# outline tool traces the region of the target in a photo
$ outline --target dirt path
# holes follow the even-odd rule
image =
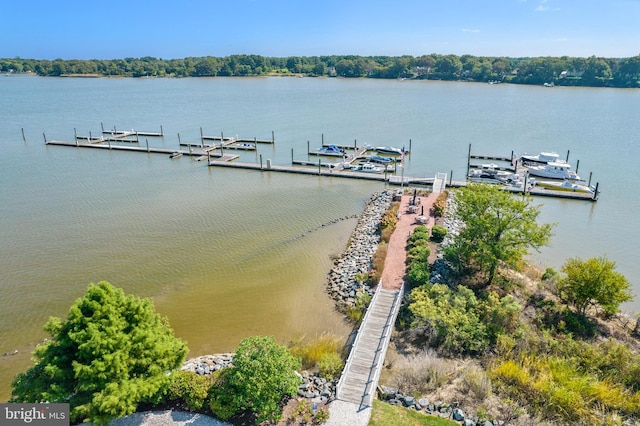
[[[406,249],[407,241],[413,230],[418,224],[415,219],[424,212],[424,216],[428,218],[428,223],[424,224],[431,228],[435,223],[435,219],[431,214],[431,210],[434,202],[439,194],[431,193],[427,196],[417,197],[421,200],[417,206],[417,210],[414,214],[409,211],[409,205],[414,195],[403,195],[401,199],[401,203],[399,211],[401,216],[389,242],[382,277],[382,287],[388,289],[399,289],[402,284],[406,269]]]

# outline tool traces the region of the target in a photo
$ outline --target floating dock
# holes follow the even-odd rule
[[[385,170],[383,174],[360,172],[344,167],[344,163],[350,163],[367,158],[362,156],[368,151],[367,147],[345,146],[341,148],[352,152],[344,156],[343,163],[322,162],[320,159],[316,162],[305,160],[294,160],[292,151],[291,166],[273,165],[269,159],[264,165],[260,156],[260,163],[237,162],[239,155],[223,153],[225,149],[255,150],[256,143],[274,143],[274,138],[270,141],[252,139],[225,138],[223,134],[219,137],[201,135],[201,144],[179,142],[179,147],[188,147],[188,150],[149,146],[148,139],[145,146],[133,145],[121,145],[111,142],[137,143],[139,135],[154,136],[162,136],[164,133],[127,131],[119,131],[115,129],[103,132],[103,136],[98,137],[88,136],[76,136],[74,141],[47,140],[43,133],[46,145],[101,149],[162,154],[169,156],[175,154],[193,157],[198,161],[207,160],[208,166],[272,172],[277,172],[375,181],[393,185],[433,186],[436,178],[400,176]],[[552,190],[539,187],[528,188],[525,194],[567,199],[597,201],[599,194],[596,184],[596,194]],[[469,151],[469,159],[474,158],[508,162],[513,165],[513,152],[511,157],[492,155],[473,154]],[[452,175],[447,183],[444,174],[439,174],[443,183],[454,188],[466,186],[468,182],[452,181]],[[514,193],[524,193],[522,188],[503,186],[504,190]],[[219,142],[212,144],[205,144],[204,139]],[[501,167],[502,170],[515,171],[510,167]],[[239,144],[255,144],[251,146],[233,146]],[[135,140],[129,138],[133,135],[137,136]],[[468,167],[474,167],[468,161]],[[315,155],[309,151],[307,155]]]

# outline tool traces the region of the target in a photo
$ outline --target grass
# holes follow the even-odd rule
[[[324,333],[310,341],[306,341],[302,339],[291,343],[289,347],[289,352],[293,355],[301,359],[303,368],[308,369],[314,368],[322,358],[328,354],[335,354],[340,355],[343,347],[343,339],[331,333]]]
[[[417,412],[403,407],[391,405],[374,399],[371,418],[368,425],[371,426],[386,426],[390,425],[399,426],[459,426],[459,423],[449,420]]]

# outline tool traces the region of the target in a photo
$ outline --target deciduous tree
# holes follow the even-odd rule
[[[487,184],[471,184],[456,192],[456,214],[465,224],[459,235],[455,238],[454,243],[445,249],[445,255],[458,271],[484,274],[486,279],[481,287],[486,287],[492,283],[499,265],[504,264],[515,267],[532,248],[536,250],[547,243],[551,235],[552,225],[548,224],[539,225],[536,221],[539,214],[539,206],[532,205],[529,197],[522,197],[503,190],[498,186]]]
[[[632,300],[632,296],[630,292],[631,286],[627,279],[621,274],[615,271],[615,263],[604,257],[585,259],[573,258],[566,261],[561,270],[567,275],[558,281],[558,287],[559,293],[562,299],[575,308],[578,313],[585,315],[590,307],[601,307],[607,315],[611,315],[619,311],[619,307],[621,303]]]

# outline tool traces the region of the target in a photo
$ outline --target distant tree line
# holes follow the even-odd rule
[[[42,76],[92,76],[161,77],[259,76],[264,75],[285,75],[326,76],[355,78],[416,79],[491,82],[507,82],[519,84],[549,84],[569,86],[624,87],[640,88],[640,55],[628,58],[574,57],[547,57],[525,58],[493,57],[430,54],[417,57],[409,56],[392,57],[388,56],[351,56],[266,57],[258,55],[234,55],[223,57],[190,57],[182,59],[162,59],[150,57],[103,60],[44,60],[15,58],[11,59],[0,59],[0,73],[32,73]]]

